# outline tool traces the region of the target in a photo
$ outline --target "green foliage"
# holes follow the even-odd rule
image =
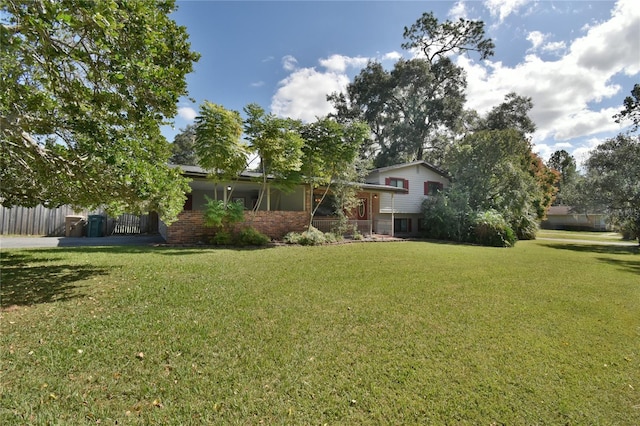
[[[169,16],[176,8],[173,0],[156,2],[60,1],[15,0],[1,2],[0,61],[1,96],[0,101],[0,125],[2,135],[0,196],[5,206],[61,205],[92,208],[108,203],[112,210],[125,209],[133,213],[155,209],[165,221],[171,221],[181,209],[187,187],[185,180],[171,171],[166,164],[171,152],[169,144],[160,132],[160,125],[177,113],[176,99],[187,94],[186,77],[199,55],[190,50],[186,29],[177,25]]]
[[[239,112],[226,109],[222,106],[205,100],[200,107],[199,115],[196,119],[195,142],[194,147],[198,157],[200,166],[209,171],[210,175],[214,180],[235,179],[239,173],[245,169],[247,160],[247,148],[239,141],[242,134],[242,121]]]
[[[211,243],[215,245],[223,245],[225,246],[234,245],[236,241],[235,236],[231,231],[223,229],[219,229],[214,235],[211,239]]]
[[[640,136],[620,135],[608,140],[596,148],[585,163],[586,172],[582,194],[582,203],[576,206],[578,211],[587,211],[592,206],[604,206],[612,223],[624,229],[636,238],[640,239]]]
[[[424,199],[421,207],[423,228],[421,232],[427,238],[462,242],[463,241],[468,241],[473,218],[473,213],[468,203],[468,194],[454,189],[441,192],[435,196],[430,196]]]
[[[179,165],[189,165],[194,166],[198,165],[197,157],[194,146],[196,135],[196,127],[193,123],[180,130],[180,131],[174,138],[172,145],[172,154],[168,161],[172,164]]]
[[[272,177],[272,183],[280,189],[285,191],[293,189],[301,180],[300,172],[302,167],[302,149],[304,141],[299,132],[301,123],[295,120],[277,117],[272,114],[266,114],[263,108],[256,104],[250,104],[243,108],[247,117],[244,123],[244,132],[250,148],[260,159],[260,171],[262,175],[262,186],[256,207],[260,206],[266,190],[268,177]]]
[[[631,132],[637,131],[640,126],[640,84],[636,83],[631,92],[631,96],[626,97],[623,102],[624,109],[619,113],[614,116],[616,123],[621,123],[629,119],[632,123]]]
[[[308,230],[301,233],[291,232],[285,235],[284,241],[289,244],[297,244],[307,246],[321,245],[338,241],[335,235],[330,233],[324,233],[316,228],[311,226]]]
[[[240,246],[263,246],[270,242],[270,238],[256,230],[255,228],[251,227],[247,227],[242,229],[237,233],[236,240],[236,244]]]
[[[219,200],[214,200],[205,195],[206,202],[204,212],[204,225],[212,228],[223,229],[229,231],[233,225],[244,220],[244,206],[240,203],[226,202]]]
[[[473,226],[472,241],[478,244],[496,247],[511,247],[515,245],[516,239],[516,235],[502,215],[498,212],[494,210],[487,210],[489,211],[479,212],[475,215]]]
[[[513,92],[505,96],[504,102],[491,110],[487,115],[484,121],[484,127],[489,130],[498,130],[513,129],[518,131],[524,136],[535,132],[535,124],[528,115],[533,106],[532,98],[520,96]]]

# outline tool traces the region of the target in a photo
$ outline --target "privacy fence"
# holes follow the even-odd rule
[[[157,226],[153,224],[148,215],[139,215],[126,214],[116,217],[108,217],[103,209],[77,211],[68,206],[63,206],[51,209],[40,205],[32,208],[20,207],[7,208],[0,205],[0,235],[32,235],[65,236],[65,218],[70,215],[87,217],[91,215],[101,215],[106,217],[104,233],[107,235],[122,234],[135,234],[157,232]]]

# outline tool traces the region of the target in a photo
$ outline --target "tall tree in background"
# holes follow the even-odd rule
[[[172,154],[168,161],[172,164],[179,165],[187,165],[194,166],[198,165],[198,161],[194,146],[196,135],[196,124],[189,124],[175,136],[171,147],[172,149]]]
[[[636,83],[631,92],[631,96],[626,97],[623,102],[624,109],[619,113],[614,116],[616,122],[619,123],[629,120],[632,124],[631,132],[637,131],[640,126],[640,84]]]
[[[505,96],[504,102],[492,109],[487,115],[480,125],[489,130],[498,130],[513,129],[519,131],[523,137],[528,137],[535,132],[536,126],[529,116],[529,112],[533,107],[532,98],[521,96],[511,92]]]
[[[574,157],[564,150],[560,150],[553,153],[547,163],[548,167],[558,172],[559,176],[557,187],[556,204],[563,204],[571,198],[571,195],[574,191],[580,177],[577,171],[577,166]]]
[[[0,126],[2,130],[2,150],[0,154],[0,195],[3,205],[70,205],[89,208],[107,204],[112,211],[128,210],[132,212],[155,210],[165,219],[170,220],[181,210],[187,185],[177,170],[170,170],[167,165],[171,147],[160,132],[160,124],[176,115],[178,98],[187,94],[185,77],[199,56],[191,51],[185,28],[177,25],[168,15],[176,9],[174,0],[152,2],[130,1],[73,1],[13,0],[0,3],[0,77],[2,96],[0,100]]]
[[[484,26],[482,22],[464,20],[439,22],[432,13],[426,13],[404,32],[405,43],[401,46],[406,49],[422,51],[424,58],[397,61],[392,71],[386,71],[381,64],[372,62],[349,84],[345,93],[333,94],[328,97],[336,109],[336,117],[341,121],[359,119],[369,124],[374,139],[363,154],[376,156],[376,166],[384,166],[406,161],[425,159],[437,165],[441,164],[447,147],[446,140],[437,136],[443,129],[455,127],[463,113],[466,83],[463,70],[451,60],[450,55],[476,51],[483,60],[493,54],[493,41],[484,37]]]

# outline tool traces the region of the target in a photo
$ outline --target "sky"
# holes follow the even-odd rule
[[[565,149],[581,164],[596,145],[628,129],[625,125],[617,124],[612,117],[622,109],[623,101],[636,83],[640,83],[640,9],[636,0],[592,1],[503,0],[465,1],[185,1],[177,0],[177,9],[171,16],[178,24],[186,27],[193,50],[203,55],[187,78],[189,96],[179,100],[179,113],[173,125],[163,127],[163,133],[170,142],[178,132],[193,121],[202,102],[206,100],[240,112],[248,103],[258,103],[268,112],[309,122],[332,111],[325,95],[343,90],[370,60],[381,62],[389,70],[399,58],[411,59],[415,54],[402,49],[404,27],[412,25],[424,12],[433,12],[440,22],[461,18],[484,21],[486,34],[495,42],[495,55],[484,61],[472,54],[456,57],[455,62],[466,70],[466,107],[483,114],[501,103],[509,91],[532,98],[534,106],[530,114],[538,129],[533,136],[534,150],[546,160],[554,151]]]

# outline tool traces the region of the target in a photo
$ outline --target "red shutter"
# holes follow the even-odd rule
[[[442,183],[438,183],[438,189],[439,191],[443,191],[443,185]]]
[[[385,185],[390,185],[391,180],[390,178],[386,178],[385,181]]]
[[[429,195],[429,182],[427,181],[425,182],[424,183],[424,195]]]
[[[403,185],[404,189],[408,190],[409,188],[409,181],[405,179],[403,181]]]

